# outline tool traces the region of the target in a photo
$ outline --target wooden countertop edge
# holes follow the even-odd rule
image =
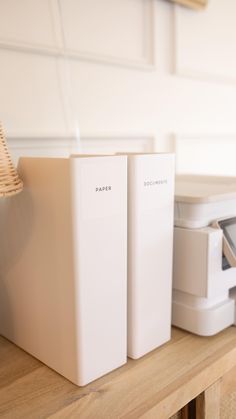
[[[164,419],[169,418],[190,401],[221,378],[236,366],[236,328],[232,327],[215,336],[207,338],[192,335],[177,329],[173,331],[173,336],[171,341],[139,360],[129,360],[127,364],[83,388],[79,388],[51,370],[32,357],[6,341],[2,340],[2,371],[5,371],[5,379],[1,392],[2,414],[21,412],[26,419],[28,410],[21,404],[24,401],[32,413],[39,408],[39,414],[43,412],[45,418],[56,419],[76,418],[87,419],[94,417],[98,419],[151,419],[155,418]],[[31,388],[30,384],[34,382],[34,388]]]
[[[233,340],[220,349],[212,356],[206,359],[187,373],[159,392],[154,405],[154,399],[150,400],[150,407],[147,412],[147,405],[145,406],[146,412],[142,412],[139,406],[128,415],[124,415],[125,419],[135,419],[139,418],[146,419],[150,419],[156,417],[159,419],[165,419],[173,415],[191,400],[195,398],[207,388],[213,384],[234,367],[236,366],[236,337]]]
[[[107,386],[113,386],[113,380],[104,382],[104,385],[98,386],[97,393],[91,394],[85,392],[85,398],[88,397],[87,402],[84,399],[84,406],[82,400],[75,401],[61,411],[49,416],[50,419],[72,417],[79,415],[80,419],[85,419],[89,418],[91,414],[96,414],[96,419],[106,418],[113,419],[117,418],[122,419],[135,419],[139,418],[146,419],[151,419],[156,418],[161,419],[165,419],[172,416],[191,400],[195,398],[207,388],[217,381],[232,368],[236,365],[236,330],[234,329],[226,337],[232,336],[225,344],[196,365],[186,371],[160,390],[152,393],[149,397],[139,403],[133,408],[126,410],[123,414],[112,415],[111,406],[119,402],[119,397],[114,397],[114,393],[110,394],[107,390]],[[102,396],[102,405],[107,404],[110,408],[103,410],[99,400]],[[193,340],[199,338],[192,335]]]

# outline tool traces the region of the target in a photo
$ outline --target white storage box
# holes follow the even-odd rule
[[[218,218],[230,216],[236,214],[236,178],[208,176],[197,176],[184,175],[176,177],[175,202],[175,225],[180,227],[191,228],[199,228],[207,226],[213,221]]]
[[[128,356],[132,358],[138,358],[169,340],[171,328],[171,308],[172,274],[173,232],[174,190],[174,154],[140,154],[128,155]]]
[[[123,156],[89,157],[80,156],[67,159],[51,158],[21,158],[19,164],[19,171],[24,183],[24,191],[20,194],[4,201],[1,206],[0,227],[1,252],[0,259],[1,276],[0,281],[0,333],[76,384],[83,385],[124,364],[127,356],[127,159]]]

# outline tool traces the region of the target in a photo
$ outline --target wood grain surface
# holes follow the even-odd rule
[[[193,335],[177,329],[173,329],[171,341],[154,351],[139,360],[133,360],[129,359],[126,365],[82,388],[76,386],[2,337],[0,337],[0,418],[23,419],[55,418],[106,419],[126,418],[131,419],[143,418],[148,419],[166,419],[172,416],[191,400],[198,396],[213,385],[236,365],[236,328],[232,327],[213,337],[206,338]],[[214,385],[206,394],[207,405],[211,410],[211,393],[215,397],[216,391]],[[95,347],[94,356],[97,356]]]

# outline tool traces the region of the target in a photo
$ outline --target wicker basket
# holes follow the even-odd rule
[[[1,123],[0,124],[0,197],[4,197],[13,195],[19,192],[23,189],[23,183],[20,179],[14,166],[7,147],[5,138],[3,130]]]

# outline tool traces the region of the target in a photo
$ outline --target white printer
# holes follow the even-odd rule
[[[236,273],[236,178],[224,177],[188,175],[181,175],[176,178],[175,205],[174,261],[173,278],[173,291],[172,324],[194,333],[205,336],[212,335],[235,323]]]

